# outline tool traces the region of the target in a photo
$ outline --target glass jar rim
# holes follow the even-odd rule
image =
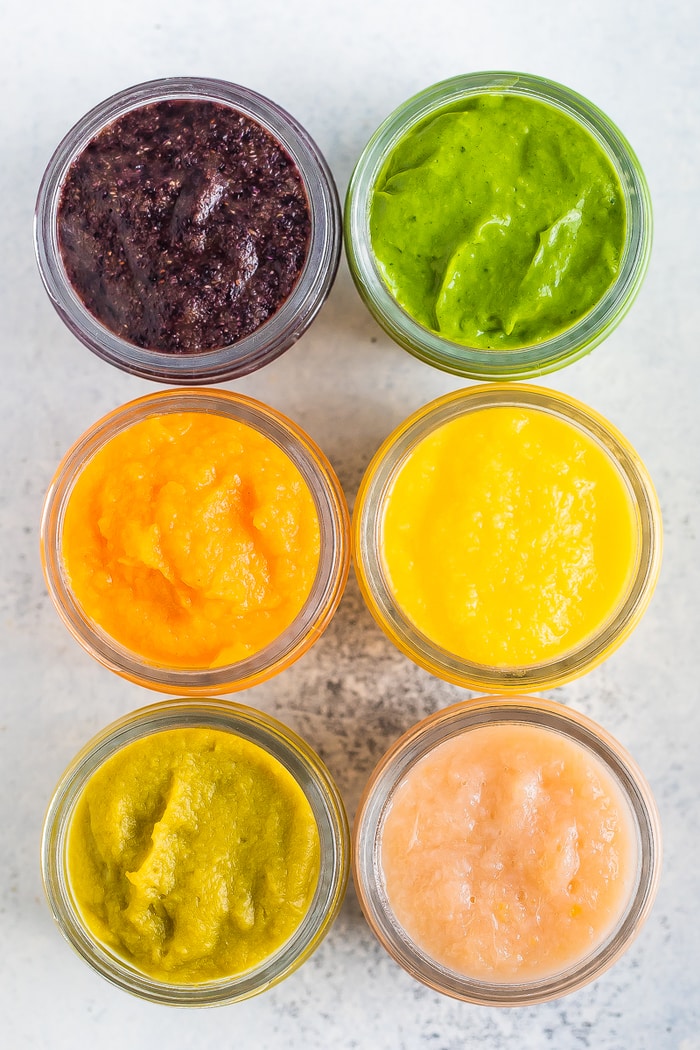
[[[42,565],[49,596],[68,630],[89,654],[120,676],[157,691],[195,696],[237,691],[265,681],[301,657],[318,639],[334,616],[348,579],[350,558],[349,515],[342,487],[326,455],[304,430],[278,410],[249,396],[231,391],[198,387],[162,390],[125,403],[98,420],[79,437],[62,458],[47,491],[42,512],[40,534]],[[275,443],[299,470],[315,504],[320,526],[320,549],[318,570],[310,592],[297,617],[275,640],[256,653],[240,661],[218,667],[170,668],[151,662],[117,642],[86,615],[74,595],[62,565],[61,540],[64,517],[74,485],[90,458],[118,433],[149,417],[184,412],[216,414],[247,424]]]
[[[390,956],[415,979],[439,992],[464,1001],[487,1006],[533,1005],[566,995],[592,981],[613,965],[631,944],[651,911],[660,880],[662,853],[660,818],[651,789],[636,762],[615,738],[592,719],[555,701],[525,696],[488,696],[465,700],[427,716],[404,733],[384,754],[371,774],[358,805],[353,828],[353,878],[360,905],[371,929]],[[586,957],[550,976],[528,981],[496,983],[464,977],[432,959],[414,943],[394,916],[382,884],[380,852],[383,821],[397,787],[412,767],[438,745],[471,729],[498,724],[526,724],[548,729],[584,747],[599,760],[617,784],[628,806],[636,832],[637,871],[626,909],[610,933]]]
[[[423,362],[450,373],[475,380],[504,381],[532,378],[555,371],[587,354],[604,340],[623,318],[640,289],[648,267],[652,242],[652,216],[650,192],[641,166],[627,139],[603,111],[576,91],[554,81],[530,74],[502,71],[486,71],[455,76],[420,91],[394,110],[373,134],[357,162],[347,190],[344,214],[345,247],[349,267],[359,294],[374,317],[391,338]],[[619,274],[595,306],[570,327],[542,342],[506,350],[484,350],[453,342],[419,323],[393,298],[378,269],[371,246],[369,215],[371,192],[388,155],[409,130],[431,115],[464,98],[488,93],[518,95],[553,106],[586,130],[601,148],[616,171],[623,192],[627,216],[624,248]]]
[[[66,134],[49,161],[38,191],[34,219],[34,245],[40,276],[54,307],[71,332],[100,358],[129,373],[160,383],[195,384],[233,380],[265,366],[292,346],[315,319],[332,286],[338,268],[341,246],[341,211],[336,185],[327,160],[303,126],[277,103],[246,87],[214,78],[196,77],[171,77],[144,82],[115,93],[85,114]],[[195,353],[175,354],[137,346],[119,337],[90,313],[72,286],[65,271],[58,242],[57,216],[62,186],[72,163],[100,131],[126,113],[161,101],[197,99],[229,106],[263,127],[288,153],[300,173],[307,198],[311,222],[310,240],[304,265],[289,295],[269,319],[249,335],[220,349]]]
[[[193,699],[179,698],[159,702],[121,717],[96,734],[79,752],[64,771],[49,804],[42,829],[41,866],[45,894],[54,919],[67,942],[95,971],[119,988],[149,1001],[176,1006],[212,1006],[236,1002],[260,993],[280,982],[307,960],[331,927],[344,899],[350,868],[349,827],[342,797],[327,767],[307,742],[275,717],[238,703],[211,698]],[[320,834],[321,866],[314,897],[302,921],[290,938],[257,967],[244,973],[197,984],[168,983],[149,976],[95,938],[84,925],[70,883],[66,853],[71,820],[83,790],[94,773],[124,746],[155,733],[194,727],[218,729],[254,743],[278,761],[297,782],[309,802]]]
[[[601,663],[627,639],[641,619],[651,599],[660,572],[662,548],[662,518],[657,496],[647,469],[628,440],[601,414],[566,394],[529,384],[478,384],[443,395],[414,412],[385,439],[368,466],[355,499],[352,527],[353,560],[360,590],[373,617],[395,645],[413,661],[435,675],[460,686],[494,693],[553,688],[580,676]],[[396,476],[410,454],[423,439],[444,424],[467,413],[494,407],[530,408],[550,414],[578,428],[608,456],[624,484],[634,509],[638,527],[636,571],[621,602],[595,633],[558,657],[523,666],[488,666],[451,654],[420,631],[403,611],[393,595],[381,554],[381,531],[386,502]]]

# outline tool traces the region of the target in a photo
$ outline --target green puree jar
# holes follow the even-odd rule
[[[515,380],[549,373],[586,354],[609,334],[628,310],[646,273],[651,248],[652,222],[650,195],[641,167],[626,139],[602,111],[572,90],[540,77],[493,71],[456,77],[428,88],[403,104],[376,131],[359,159],[349,185],[345,210],[345,242],[349,265],[359,293],[378,322],[394,340],[423,361],[449,372],[474,379]]]

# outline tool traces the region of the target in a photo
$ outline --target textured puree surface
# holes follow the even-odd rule
[[[572,118],[537,100],[495,93],[474,96],[431,116],[406,133],[390,154],[375,184],[370,207],[370,239],[382,276],[395,299],[417,322],[457,343],[481,349],[513,349],[544,341],[571,327],[597,303],[616,278],[625,237],[626,211],[617,173],[594,138]]]
[[[273,0],[264,6],[219,0],[125,0],[121,4],[21,3],[5,6],[2,73],[6,88],[0,305],[4,371],[1,420],[3,706],[0,757],[3,840],[0,881],[0,1002],[5,1050],[359,1050],[700,1050],[700,974],[696,907],[700,908],[700,641],[700,352],[700,118],[698,64],[700,5],[696,1],[480,4],[449,0],[433,5],[364,0],[349,5],[317,0]],[[393,961],[367,924],[351,887],[328,936],[291,978],[244,1003],[220,1009],[173,1009],[150,1004],[110,986],[74,953],[54,924],[44,898],[38,854],[41,818],[61,773],[93,734],[160,696],[103,668],[69,636],[48,595],[38,555],[41,506],[56,465],[75,437],[112,409],[161,386],[105,363],[80,343],[57,315],[42,286],[32,247],[32,212],[42,174],[60,137],[101,98],[147,79],[178,74],[219,77],[261,92],[299,119],[326,157],[342,196],[371,134],[404,99],[445,78],[497,69],[553,78],[599,104],[630,141],[650,185],[655,237],[648,275],[626,318],[595,352],[535,383],[564,391],[614,422],[645,461],[661,502],[666,540],[659,585],[632,636],[604,663],[553,691],[527,687],[593,719],[626,746],[648,779],[661,813],[665,860],[655,905],[632,947],[600,980],[561,1000],[514,1009],[477,1007],[425,989]],[[367,466],[384,439],[419,407],[472,382],[427,364],[391,341],[358,293],[344,257],[328,300],[296,346],[260,370],[223,385],[273,406],[302,425],[331,461],[352,505]],[[352,816],[375,764],[406,730],[464,697],[460,687],[418,667],[388,638],[367,609],[353,569],[335,617],[302,659],[236,698],[285,722],[324,758]]]
[[[285,452],[253,427],[225,417],[206,413],[171,413],[136,422],[109,440],[90,460],[77,479],[67,505],[61,540],[63,565],[71,587],[85,614],[121,644],[151,661],[177,667],[208,667],[233,663],[262,650],[293,622],[311,591],[319,562],[320,526],[310,488]]]
[[[88,310],[113,333],[138,346],[176,354],[220,349],[256,331],[289,296],[305,262],[311,225],[309,206],[301,175],[289,154],[263,126],[228,105],[194,100],[165,100],[137,108],[116,119],[91,140],[69,169],[61,194],[57,219],[60,250],[67,275]]]
[[[628,806],[612,776],[595,756],[578,744],[541,727],[503,724],[479,727],[439,744],[406,774],[393,797],[381,831],[381,866],[388,900],[396,918],[419,947],[433,959],[459,973],[478,980],[504,982],[542,978],[579,961],[606,938],[621,917],[633,887],[636,870],[635,834]]]
[[[69,829],[68,866],[71,887],[84,921],[95,937],[151,977],[172,982],[193,983],[240,974],[263,962],[291,936],[308,910],[317,883],[319,868],[319,839],[315,819],[303,791],[286,769],[262,748],[229,732],[193,727],[160,732],[126,745],[91,776],[81,795]]]
[[[431,641],[472,662],[493,666],[526,666],[560,656],[581,644],[608,620],[628,591],[637,558],[634,510],[624,480],[609,456],[578,428],[541,410],[498,406],[469,412],[436,428],[413,449],[399,469],[388,494],[382,522],[381,554],[390,589],[403,612]]]

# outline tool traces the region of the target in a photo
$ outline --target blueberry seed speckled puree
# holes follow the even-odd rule
[[[265,128],[232,107],[205,100],[165,100],[137,108],[116,119],[91,140],[68,170],[58,209],[58,242],[67,276],[86,308],[114,334],[140,347],[178,354],[218,350],[251,334],[273,315],[289,295],[305,263],[310,233],[310,212],[304,185],[294,161]]]

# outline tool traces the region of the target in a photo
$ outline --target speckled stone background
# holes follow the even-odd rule
[[[0,1043],[9,1050],[122,1049],[350,1050],[488,1050],[589,1047],[593,1050],[698,1050],[700,1046],[699,654],[700,376],[700,113],[700,8],[695,0],[503,0],[499,5],[456,0],[408,5],[389,0],[268,0],[263,4],[233,0],[122,0],[114,5],[89,0],[7,2],[0,34],[3,133],[0,154],[1,501],[0,590],[3,685],[0,714]],[[330,935],[310,961],[277,989],[245,1004],[210,1011],[180,1011],[146,1004],[110,987],[73,954],[52,923],[41,889],[37,851],[44,808],[61,770],[91,735],[114,718],[155,698],[93,663],[67,635],[45,593],[38,556],[38,526],[43,493],[64,450],[102,413],[154,387],[108,367],[80,346],[56,317],[41,286],[33,258],[30,224],[38,181],[54,147],[73,122],[102,98],[135,82],[171,74],[211,75],[246,84],[291,110],[319,142],[344,193],[353,163],[370,134],[389,111],[420,88],[450,75],[482,69],[512,69],[545,75],[569,84],[604,108],[631,140],[648,175],[655,208],[655,245],[647,282],[626,321],[589,357],[544,381],[595,406],[624,431],[645,459],[658,486],[666,527],[665,565],[653,604],[633,637],[604,666],[552,695],[601,721],[637,758],[658,797],[665,837],[665,870],[654,913],[627,955],[595,984],[563,1000],[527,1010],[486,1010],[442,998],[413,982],[383,952],[365,926],[352,889]],[[343,262],[332,295],[310,332],[282,358],[236,386],[289,413],[320,443],[336,466],[351,503],[371,453],[390,430],[420,404],[462,384],[410,358],[383,335],[360,304]],[[238,697],[287,721],[319,750],[336,776],[351,816],[368,772],[387,745],[418,718],[463,696],[412,665],[391,647],[365,610],[352,577],[338,614],[319,644],[279,678]]]

